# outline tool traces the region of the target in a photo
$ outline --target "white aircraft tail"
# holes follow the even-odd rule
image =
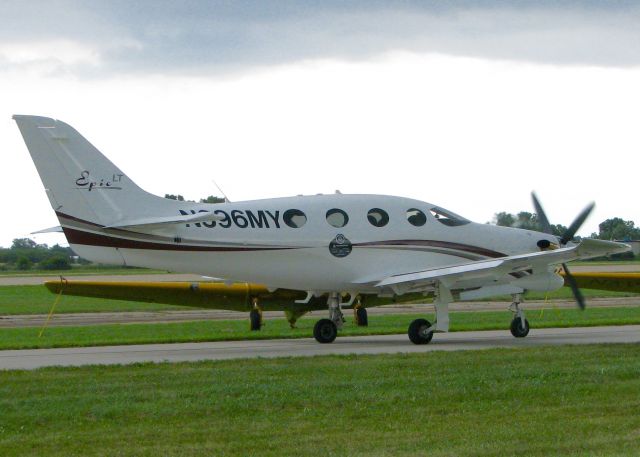
[[[160,220],[166,223],[173,216],[180,216],[179,208],[183,207],[184,203],[170,200],[150,194],[140,188],[78,132],[66,123],[46,117],[23,115],[14,115],[12,119],[16,121],[43,183],[52,207],[60,218],[69,218],[106,227],[115,227],[125,224],[132,226],[137,221],[153,224]]]

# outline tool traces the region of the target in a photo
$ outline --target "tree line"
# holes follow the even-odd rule
[[[209,195],[207,198],[201,199],[200,198],[199,203],[223,203],[227,200],[224,199],[226,198]],[[182,195],[166,194],[165,194],[164,198],[180,201],[195,201],[193,200],[185,200],[185,199]]]
[[[623,241],[640,240],[640,227],[636,227],[633,221],[627,221],[617,217],[614,217],[601,222],[598,227],[600,231],[591,233],[590,238],[594,238],[604,240],[614,240]],[[542,227],[535,213],[523,211],[515,214],[503,212],[495,213],[492,223],[496,225],[526,229],[529,230],[542,231]],[[568,228],[560,224],[556,224],[551,226],[554,235],[561,236]]]
[[[67,270],[72,268],[72,258],[76,257],[78,262],[83,263],[89,263],[78,258],[70,247],[63,247],[57,244],[51,247],[46,244],[39,244],[32,240],[27,238],[14,239],[11,248],[0,248],[0,270],[18,270],[25,271],[33,269],[48,270]]]

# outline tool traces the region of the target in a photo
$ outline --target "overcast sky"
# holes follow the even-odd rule
[[[566,224],[592,199],[599,205],[580,233],[588,235],[607,217],[619,216],[640,223],[637,183],[640,146],[638,127],[640,106],[640,6],[635,2],[468,1],[464,2],[329,2],[20,1],[2,0],[0,8],[0,132],[4,220],[0,227],[0,245],[8,246],[12,239],[57,223],[11,115],[16,113],[52,116],[73,125],[145,189],[158,194],[179,193],[194,199],[218,193],[211,182],[215,179],[232,200],[334,192],[393,194],[417,198],[443,206],[479,222],[488,222],[496,211],[531,210],[529,191],[537,190],[552,222]],[[48,235],[35,238],[48,244],[59,240]]]

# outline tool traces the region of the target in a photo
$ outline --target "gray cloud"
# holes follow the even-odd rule
[[[0,30],[0,69],[43,67],[52,72],[68,72],[76,74],[183,73],[223,72],[248,67],[288,63],[296,60],[319,58],[364,59],[390,51],[399,50],[558,64],[580,64],[604,66],[635,66],[640,64],[640,7],[634,2],[540,2],[526,1],[392,2],[358,1],[346,4],[342,2],[230,1],[89,1],[57,0],[27,2],[8,0],[0,4],[0,17],[4,26]],[[60,59],[50,48],[32,58],[11,59],[12,46],[48,43],[76,44],[95,58]]]

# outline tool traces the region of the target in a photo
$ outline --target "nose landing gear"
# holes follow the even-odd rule
[[[424,319],[417,319],[412,321],[408,329],[408,336],[411,342],[415,344],[428,344],[433,337],[434,332],[430,330],[432,326],[428,320]]]

